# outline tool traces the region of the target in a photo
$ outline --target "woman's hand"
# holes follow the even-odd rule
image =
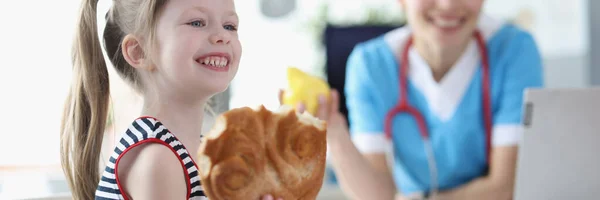
[[[339,136],[344,135],[348,135],[348,128],[346,120],[344,116],[339,111],[339,106],[340,102],[339,98],[339,94],[334,88],[330,94],[330,98],[328,102],[324,95],[320,95],[318,101],[319,102],[317,112],[315,117],[316,117],[327,122],[327,132],[328,142],[330,138]],[[306,107],[302,104],[300,104],[295,107],[298,112],[303,113]],[[280,104],[282,104],[283,94],[284,96],[284,90],[280,90],[278,95]]]
[[[266,195],[264,196],[263,196],[262,200],[275,200],[272,195]],[[281,198],[277,198],[279,199],[275,199],[278,200],[284,200]]]

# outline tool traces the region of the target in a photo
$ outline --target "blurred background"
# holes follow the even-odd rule
[[[59,150],[59,132],[63,103],[68,91],[71,78],[71,45],[80,2],[75,0],[61,1],[30,0],[26,1],[0,1],[0,10],[0,120],[0,199],[68,199],[68,188],[60,169]],[[214,110],[218,113],[231,108],[263,104],[268,108],[275,108],[279,105],[277,99],[277,90],[286,86],[285,71],[287,66],[294,66],[328,80],[331,85],[338,88],[343,86],[345,60],[355,44],[377,36],[404,23],[402,10],[396,0],[236,0],[237,11],[241,19],[240,37],[243,47],[243,54],[239,72],[229,90],[215,97]],[[600,10],[600,2],[591,0],[485,0],[484,12],[490,16],[511,21],[530,31],[534,36],[543,56],[546,85],[552,88],[577,88],[600,84],[600,15],[591,11]],[[112,71],[111,79],[112,123],[104,141],[105,149],[111,150],[114,140],[114,132],[120,133],[138,114],[141,101],[125,83]],[[332,178],[327,178],[319,199],[345,199]],[[110,4],[110,0],[101,0],[99,8],[100,26],[103,26],[103,17]],[[204,128],[210,128],[213,119],[207,117]]]

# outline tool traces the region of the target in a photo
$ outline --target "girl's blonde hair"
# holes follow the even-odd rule
[[[99,161],[103,137],[106,125],[109,105],[109,75],[103,55],[97,28],[97,8],[98,0],[83,0],[78,21],[72,55],[73,69],[73,81],[66,103],[61,128],[61,163],[74,199],[94,199],[96,189],[99,182]],[[143,91],[139,73],[125,61],[121,51],[121,43],[125,35],[132,34],[141,38],[145,41],[142,45],[147,55],[153,44],[157,17],[166,0],[113,0],[113,5],[106,17],[107,24],[103,34],[103,43],[112,64],[120,76],[133,86],[138,91]]]

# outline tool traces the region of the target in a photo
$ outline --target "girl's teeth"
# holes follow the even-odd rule
[[[206,57],[202,62],[202,64],[213,66],[222,67],[226,66],[228,63],[227,59],[220,57]]]

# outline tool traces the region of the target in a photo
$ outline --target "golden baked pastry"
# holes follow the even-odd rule
[[[255,110],[248,107],[233,109],[219,116],[215,124],[202,140],[197,159],[202,186],[210,200],[257,200],[264,195],[270,194],[277,198],[282,198],[286,200],[314,200],[319,192],[323,182],[325,168],[326,148],[326,126],[325,122],[313,117],[308,113],[300,114],[296,112],[289,106],[282,106],[277,112],[272,112],[261,106]]]

